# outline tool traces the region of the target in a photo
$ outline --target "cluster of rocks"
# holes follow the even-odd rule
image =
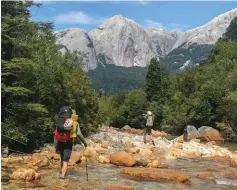
[[[121,174],[131,179],[142,180],[161,181],[171,181],[186,184],[191,184],[188,174],[183,171],[175,169],[169,167],[169,161],[175,160],[180,158],[191,159],[200,159],[213,160],[225,163],[232,167],[237,167],[237,152],[232,152],[225,148],[218,146],[208,131],[213,130],[209,128],[202,128],[200,132],[195,132],[188,127],[187,133],[188,141],[184,141],[183,135],[173,140],[168,140],[164,137],[168,135],[160,131],[152,131],[155,136],[155,146],[148,143],[146,145],[143,141],[143,135],[142,130],[131,128],[127,126],[120,130],[110,127],[103,127],[100,132],[87,138],[88,147],[87,155],[85,155],[83,146],[79,145],[75,145],[69,162],[69,166],[73,166],[83,164],[86,159],[95,165],[98,164],[112,164],[121,167]],[[41,152],[19,158],[1,158],[5,162],[12,163],[21,161],[27,165],[26,169],[18,169],[9,177],[14,180],[28,180],[28,181],[40,179],[40,174],[36,172],[41,168],[58,168],[60,158],[58,154],[54,153],[54,148],[50,146],[44,148]],[[212,179],[213,178],[212,174],[203,172],[205,173],[196,174],[198,178]],[[208,143],[200,143],[200,134],[208,134]],[[235,174],[230,174],[229,178],[236,178]],[[218,135],[214,134],[217,140]]]

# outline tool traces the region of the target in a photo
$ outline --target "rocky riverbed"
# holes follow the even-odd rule
[[[147,144],[143,143],[142,131],[136,129],[126,128],[122,131],[111,127],[103,127],[100,132],[92,136],[87,139],[88,147],[88,182],[86,175],[86,159],[83,147],[79,145],[75,145],[69,165],[70,166],[67,180],[59,180],[59,156],[54,153],[54,148],[50,145],[43,148],[37,153],[22,156],[10,156],[6,158],[2,158],[2,189],[10,189],[12,190],[21,188],[38,189],[104,189],[134,189],[138,190],[147,189],[200,189],[237,189],[237,152],[231,151],[226,148],[218,146],[215,141],[201,143],[199,139],[194,139],[184,142],[182,136],[172,140],[167,140],[165,132],[153,131],[155,135],[155,146],[149,144],[149,138]]]

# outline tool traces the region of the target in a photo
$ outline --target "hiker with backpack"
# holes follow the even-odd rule
[[[150,135],[151,141],[154,146],[155,146],[154,140],[152,135],[152,131],[151,131],[153,126],[154,120],[154,116],[152,112],[150,111],[148,111],[147,114],[145,114],[143,115],[146,120],[146,123],[144,131],[144,143],[146,143],[146,136],[149,135]]]
[[[81,132],[78,122],[77,123],[78,116],[69,106],[65,106],[61,108],[59,113],[55,131],[54,132],[54,142],[56,150],[56,152],[60,154],[61,160],[61,178],[65,178],[66,172],[67,174],[68,163],[71,156],[73,145],[76,137],[79,137],[80,140],[84,145],[86,149],[87,145],[87,144]]]

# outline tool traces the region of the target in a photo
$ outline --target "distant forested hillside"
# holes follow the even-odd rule
[[[146,74],[147,74],[147,68],[137,67],[122,67],[108,64],[104,66],[100,65],[94,70],[89,70],[88,75],[91,79],[93,83],[93,86],[97,91],[109,93],[114,93],[120,91],[127,91],[133,89],[137,89],[142,87],[144,83]]]

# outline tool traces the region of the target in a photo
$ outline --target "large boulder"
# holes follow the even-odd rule
[[[189,140],[198,138],[199,137],[198,132],[198,131],[194,126],[190,125],[188,125],[185,129],[184,138],[185,140]]]
[[[36,153],[34,154],[30,157],[27,159],[28,164],[30,165],[39,167],[39,168],[43,167],[47,167],[51,164],[49,162],[49,158],[48,154],[42,153]]]
[[[110,159],[106,156],[100,155],[98,158],[98,162],[102,164],[110,163]]]
[[[15,171],[11,174],[10,179],[15,180],[24,180],[29,181],[38,180],[40,179],[40,175],[39,173],[35,173],[37,172],[33,169],[27,169],[23,168],[25,169],[19,169]]]
[[[161,163],[157,160],[154,160],[154,161],[148,164],[147,167],[157,168],[160,164]]]
[[[198,129],[199,137],[199,138],[203,139],[207,141],[222,141],[224,140],[221,136],[218,130],[215,129],[211,127],[205,126],[203,126]]]
[[[72,153],[68,164],[70,165],[68,166],[72,166],[80,162],[82,158],[83,154],[82,150],[81,152],[72,151]]]
[[[129,148],[129,151],[134,154],[137,153],[141,152],[139,151],[141,150],[137,147],[132,147],[134,148]]]
[[[199,172],[197,175],[198,178],[205,179],[210,179],[214,180],[215,178],[214,174],[210,172]]]
[[[131,127],[127,125],[126,125],[120,129],[124,130],[122,131],[126,131],[131,129]]]
[[[139,168],[135,167],[137,168],[123,168],[121,169],[121,173],[132,179],[139,180],[158,181],[170,181],[177,182],[185,184],[191,184],[191,182],[187,174],[179,170],[164,169],[154,168]]]
[[[124,151],[120,151],[115,153],[111,155],[110,156],[110,162],[113,164],[120,166],[134,166],[136,164],[136,160],[133,157],[133,156],[128,153]]]
[[[101,146],[101,148],[108,149],[109,145],[106,143],[102,143]]]
[[[237,156],[233,157],[230,159],[230,166],[235,167],[237,167]]]

